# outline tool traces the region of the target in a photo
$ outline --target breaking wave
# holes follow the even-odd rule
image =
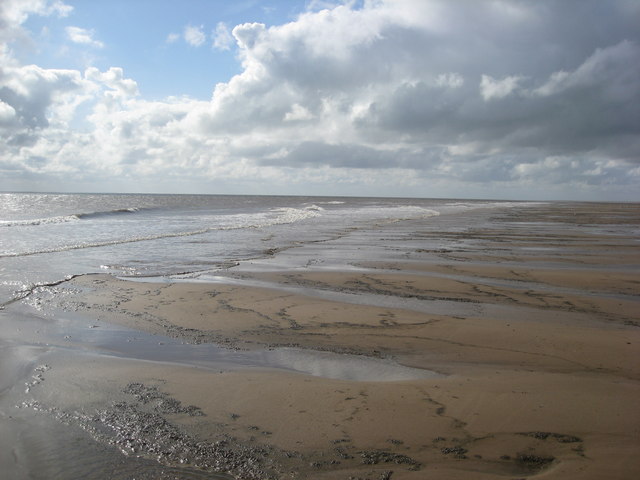
[[[322,215],[323,208],[314,205],[303,208],[297,208],[289,207],[272,209],[265,215],[243,214],[226,216],[225,225],[218,222],[215,226],[211,226],[190,230],[174,232],[161,232],[153,234],[81,243],[60,245],[20,252],[0,252],[0,258],[17,257],[59,252],[75,250],[110,246],[171,238],[195,236],[217,231],[234,230],[256,228],[264,228],[276,225],[289,224]],[[52,217],[48,219],[34,220],[31,222],[40,222],[47,220],[51,223],[58,223],[98,216],[133,213],[138,209],[120,209],[110,211],[60,217]],[[21,225],[36,225],[39,223],[21,223]]]
[[[0,227],[32,226],[64,223],[87,219],[111,216],[125,214],[131,214],[142,210],[138,208],[125,208],[105,211],[81,213],[32,219],[14,220],[0,221]]]
[[[122,209],[116,209],[108,211],[100,212],[96,212],[75,214],[74,216],[80,219],[95,218],[125,214],[130,214],[138,212],[142,209],[139,208],[126,208]]]

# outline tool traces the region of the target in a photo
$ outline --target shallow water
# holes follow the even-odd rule
[[[24,356],[39,349],[74,351],[85,354],[103,355],[220,370],[231,370],[245,368],[275,369],[327,378],[357,381],[399,381],[438,377],[436,372],[403,366],[390,360],[354,355],[289,348],[276,348],[268,350],[235,350],[209,343],[191,344],[179,339],[158,335],[154,335],[105,322],[93,321],[81,315],[66,313],[45,316],[26,311],[24,307],[15,305],[0,313],[6,334],[4,340],[6,344],[20,346]],[[5,382],[9,386],[16,380],[6,379],[0,385],[0,393]],[[5,369],[17,376],[17,365]],[[37,358],[37,353],[31,353],[31,358]],[[25,360],[22,364],[33,363]]]

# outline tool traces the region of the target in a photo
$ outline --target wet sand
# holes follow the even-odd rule
[[[179,340],[187,348],[211,342],[233,350],[264,351],[290,348],[370,357],[439,373],[426,378],[392,381],[381,374],[377,381],[357,381],[292,372],[282,369],[180,364],[168,353],[164,362],[94,351],[52,349],[44,364],[24,361],[2,369],[20,376],[28,369],[32,384],[20,408],[35,408],[131,455],[178,467],[194,467],[180,478],[198,478],[199,472],[226,472],[238,478],[397,479],[492,479],[542,477],[552,479],[632,479],[640,472],[640,314],[640,243],[627,227],[640,224],[638,205],[590,204],[558,204],[483,213],[482,222],[463,215],[378,227],[374,244],[387,247],[368,250],[367,231],[274,253],[271,258],[246,262],[199,283],[126,281],[103,275],[83,275],[51,288],[34,291],[22,304],[10,304],[7,309],[38,308],[57,317],[74,316],[96,331],[109,324]],[[71,346],[76,340],[72,332],[65,340]]]

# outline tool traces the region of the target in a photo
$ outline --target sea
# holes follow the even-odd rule
[[[429,218],[473,209],[511,206],[514,202],[499,202],[433,199],[270,196],[95,194],[20,193],[0,193],[0,305],[25,294],[36,286],[61,281],[71,276],[99,272],[122,277],[165,277],[190,275],[193,279],[246,260],[266,257],[275,251],[329,239],[356,229],[362,230],[386,223]]]

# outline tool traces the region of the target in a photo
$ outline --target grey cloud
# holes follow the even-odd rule
[[[32,132],[37,129],[42,129],[49,126],[47,112],[58,96],[73,92],[80,92],[82,89],[80,72],[67,70],[44,70],[34,65],[18,68],[6,69],[0,72],[0,100],[13,108],[16,113],[12,123],[5,131],[4,138],[16,136],[12,141],[17,142],[27,131]]]
[[[325,165],[340,168],[386,168],[392,166],[391,158],[392,154],[359,145],[334,145],[317,142],[302,142],[290,150],[284,158],[274,159],[265,159],[260,162],[264,165],[291,166],[299,167],[308,166],[315,167]]]
[[[446,131],[451,123],[461,117],[460,111],[464,104],[465,99],[470,96],[468,89],[451,91],[440,87],[430,86],[423,82],[417,83],[403,83],[388,94],[379,96],[370,106],[366,114],[361,116],[356,120],[356,124],[362,128],[376,126],[384,131],[391,130],[395,136],[400,132],[421,136],[437,135],[442,141],[454,140]]]
[[[40,128],[48,126],[48,122],[45,115],[46,109],[50,103],[50,92],[44,91],[37,92],[32,96],[24,96],[19,94],[9,87],[0,87],[0,100],[9,105],[16,111],[16,121],[19,126],[29,128]]]
[[[560,71],[548,78],[523,79],[521,88],[503,96],[484,99],[481,94],[480,82],[466,79],[464,88],[445,89],[428,85],[423,82],[399,85],[389,96],[381,96],[371,105],[367,113],[358,120],[361,129],[371,128],[408,134],[416,141],[449,142],[484,142],[503,147],[537,147],[549,154],[576,153],[594,150],[620,152],[620,142],[625,145],[640,132],[640,117],[637,112],[640,101],[640,45],[625,41],[619,44],[594,52],[573,72]]]
[[[629,166],[623,162],[617,162],[597,157],[583,156],[579,158],[562,156],[541,158],[534,149],[525,149],[513,154],[489,155],[477,155],[461,157],[441,156],[443,161],[433,164],[429,168],[416,172],[421,178],[456,180],[471,184],[496,185],[503,183],[522,184],[523,188],[551,186],[559,187],[580,185],[598,187],[608,187],[614,185],[631,186],[637,183],[637,179],[629,175]]]
[[[611,154],[622,151],[617,146],[627,144],[630,139],[640,134],[640,116],[637,109],[640,104],[640,45],[625,41],[619,44],[597,51],[591,56],[575,71],[567,74],[563,85],[558,90],[542,98],[531,97],[524,100],[530,111],[542,114],[529,123],[529,131],[511,144],[531,146],[541,145],[559,152],[582,152],[595,150]]]
[[[36,133],[27,131],[28,132],[22,132],[14,133],[10,130],[5,130],[4,132],[0,131],[0,137],[6,138],[6,145],[9,147],[30,147],[36,144],[39,137]]]
[[[330,144],[317,141],[305,141],[291,147],[285,155],[277,157],[263,157],[260,161],[261,165],[295,167],[299,168],[329,166],[333,168],[373,169],[401,168],[423,170],[429,170],[446,155],[442,148],[434,147],[416,151],[402,150],[383,150],[356,144]]]

